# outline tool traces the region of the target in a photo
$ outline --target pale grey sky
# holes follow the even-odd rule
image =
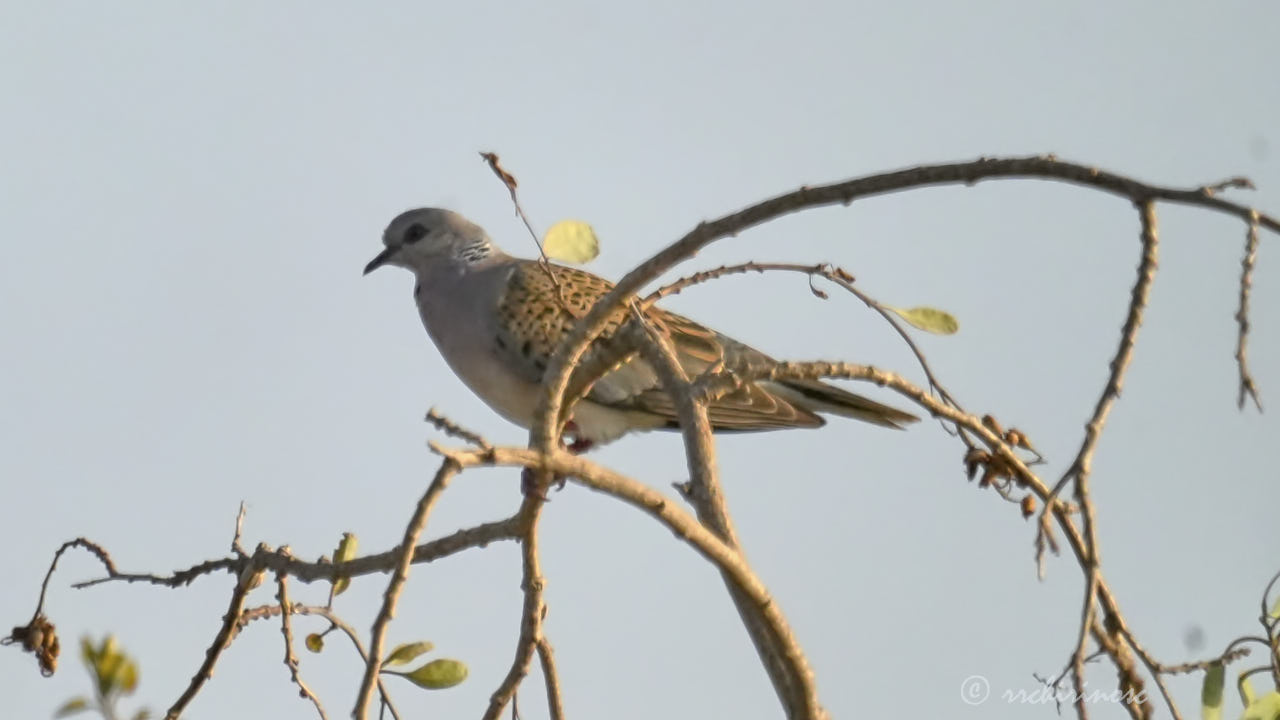
[[[443,205],[470,215],[513,253],[534,249],[477,150],[496,150],[520,180],[524,205],[540,228],[567,216],[594,223],[605,249],[590,269],[613,278],[703,220],[798,186],[927,162],[1045,151],[1168,184],[1191,185],[1246,173],[1260,189],[1241,198],[1280,211],[1280,96],[1273,36],[1280,8],[1262,0],[1236,3],[645,3],[8,3],[0,11],[0,220],[6,262],[0,263],[0,479],[10,509],[0,527],[0,618],[25,622],[53,549],[78,534],[103,542],[124,569],[164,571],[225,554],[238,502],[248,501],[247,541],[283,544],[314,558],[351,530],[369,551],[392,547],[435,465],[421,416],[433,405],[498,442],[523,443],[524,433],[491,413],[452,376],[421,329],[403,272],[360,277],[387,220],[408,206]],[[838,421],[819,431],[723,438],[723,479],[750,558],[794,624],[833,717],[1054,717],[1054,708],[1011,706],[997,698],[1063,666],[1075,637],[1082,578],[1070,559],[1052,560],[1047,582],[1035,580],[1031,526],[1010,506],[962,479],[960,447],[930,422],[902,434]],[[1138,257],[1136,214],[1123,201],[1056,184],[1008,182],[909,193],[788,218],[712,247],[689,270],[749,259],[840,263],[886,303],[941,305],[961,318],[958,336],[920,340],[939,374],[966,405],[1026,430],[1051,460],[1048,478],[1066,467],[1108,368]],[[1186,630],[1202,626],[1210,652],[1255,629],[1259,591],[1280,563],[1276,483],[1280,418],[1235,410],[1234,313],[1243,227],[1222,215],[1162,206],[1161,268],[1126,391],[1097,455],[1094,479],[1106,571],[1137,634],[1163,660],[1187,660]],[[549,621],[571,717],[779,717],[777,703],[715,572],[645,516],[573,487],[549,503],[543,533]],[[398,704],[412,716],[476,716],[510,662],[519,614],[519,554],[506,544],[414,570],[390,641],[429,639],[473,669],[464,686],[431,694],[393,681]],[[69,556],[56,577],[47,608],[69,647],[80,634],[114,632],[143,665],[139,700],[162,712],[184,687],[217,628],[231,585],[220,575],[179,591],[120,585],[73,592],[67,584],[99,573],[88,557]],[[668,305],[780,357],[866,361],[920,376],[892,331],[852,299],[816,300],[797,277],[738,277],[684,293]],[[260,624],[238,639],[189,717],[314,717],[287,681],[277,626]],[[1255,282],[1252,358],[1265,401],[1280,409],[1280,278],[1274,236],[1264,237]],[[56,678],[40,680],[31,657],[0,651],[3,716],[40,719],[87,684],[70,652]],[[520,499],[512,471],[464,475],[439,505],[429,535],[507,514]],[[664,490],[683,473],[677,437],[626,438],[596,457]],[[354,654],[337,641],[301,666],[335,718],[348,714],[359,672]],[[365,629],[384,580],[358,581],[338,607]],[[970,675],[986,676],[996,696],[976,709],[960,702],[960,684]],[[524,718],[546,717],[536,672],[519,698]],[[1198,680],[1173,682],[1185,712],[1195,713]],[[1114,687],[1109,667],[1091,675],[1092,687]],[[295,588],[295,600],[321,599],[320,586]]]

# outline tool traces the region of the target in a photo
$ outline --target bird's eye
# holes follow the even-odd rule
[[[404,243],[409,244],[415,243],[425,237],[428,233],[427,229],[421,223],[414,223],[407,228],[404,235]]]

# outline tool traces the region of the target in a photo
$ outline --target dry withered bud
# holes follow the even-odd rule
[[[1030,495],[1027,495],[1022,498],[1020,505],[1021,512],[1024,519],[1029,518],[1035,514],[1036,510],[1036,501],[1034,496]]]
[[[974,448],[969,450],[964,459],[967,476],[969,480],[973,480],[976,474],[978,467],[987,465],[990,461],[990,455],[985,451],[978,448]]]
[[[484,161],[488,164],[491,169],[500,179],[509,190],[514,191],[518,186],[516,178],[500,166],[498,154],[491,152],[481,152],[480,155]]]
[[[5,642],[19,643],[25,651],[35,654],[42,674],[47,677],[54,674],[60,647],[55,627],[43,614],[35,616],[27,626],[15,627]]]
[[[982,424],[998,436],[1004,437],[1005,433],[1002,427],[996,419],[992,415],[988,414],[982,417]]]

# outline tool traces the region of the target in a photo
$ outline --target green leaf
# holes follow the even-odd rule
[[[97,651],[92,642],[89,636],[86,635],[80,638],[81,657],[83,662],[92,670],[96,664],[97,658]]]
[[[1278,595],[1275,602],[1272,607],[1270,611],[1269,616],[1273,619],[1280,619],[1280,595]]]
[[[935,334],[948,335],[956,333],[959,327],[958,322],[954,316],[940,309],[922,306],[905,309],[884,305],[885,309],[894,313],[911,325],[921,330]]]
[[[323,650],[324,644],[323,636],[318,633],[311,633],[306,636],[304,643],[307,649],[313,653],[319,653]]]
[[[344,532],[334,555],[334,564],[351,561],[356,555],[358,542],[355,533]],[[349,587],[350,579],[342,576],[333,582],[333,592],[335,596],[341,594]]]
[[[391,651],[383,662],[384,666],[402,665],[407,664],[421,655],[429,651],[434,647],[432,643],[423,641],[407,643],[398,646]]]
[[[1220,662],[1211,664],[1205,674],[1202,687],[1201,704],[1201,712],[1202,720],[1220,720],[1222,713],[1224,680],[1225,676],[1225,666]]]
[[[1280,692],[1272,691],[1247,707],[1242,716],[1242,720],[1277,720],[1280,716]]]
[[[466,665],[460,661],[448,659],[439,659],[428,663],[408,673],[389,672],[404,677],[420,687],[428,689],[443,689],[455,686],[464,681],[469,673]]]
[[[542,250],[550,258],[574,264],[588,263],[599,255],[599,242],[593,228],[587,223],[576,220],[563,220],[551,226],[543,237]]]
[[[76,697],[67,701],[54,712],[53,718],[62,718],[70,716],[89,709],[89,702],[86,698],[80,697]]]

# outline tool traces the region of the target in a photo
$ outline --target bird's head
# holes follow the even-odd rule
[[[384,265],[403,267],[415,272],[443,263],[467,266],[481,261],[495,252],[485,231],[459,214],[449,210],[436,208],[420,208],[403,212],[391,221],[383,233],[384,249],[364,269],[365,275]]]

